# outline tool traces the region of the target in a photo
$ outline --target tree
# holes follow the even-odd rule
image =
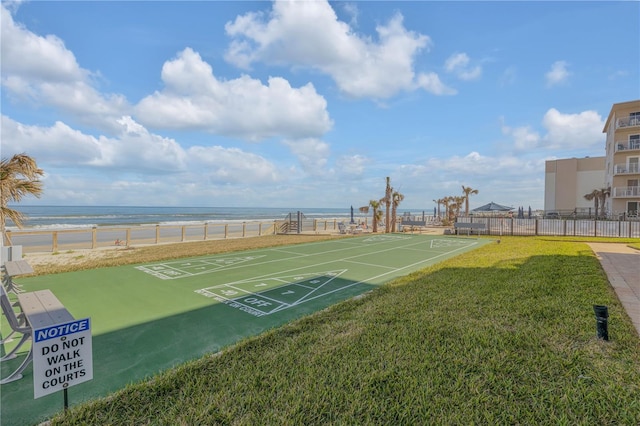
[[[593,192],[584,195],[584,198],[590,201],[594,199],[595,216],[597,219],[598,215],[598,205],[599,201],[598,194],[598,190],[595,189],[591,191]]]
[[[396,191],[395,190],[392,194],[392,214],[391,227],[392,227],[391,231],[394,232],[396,231],[397,213],[397,209],[399,205],[404,199],[404,195]]]
[[[608,187],[606,188],[602,188],[598,190],[598,194],[597,196],[600,202],[600,211],[603,217],[606,215],[605,207],[606,199],[607,197],[611,195],[611,189],[612,188]]]
[[[372,209],[373,211],[372,216],[373,214],[372,222],[373,220],[372,227],[372,232],[375,233],[377,232],[378,223],[380,220],[382,215],[382,211],[380,210],[379,209],[381,205],[381,201],[379,200],[370,200],[369,205]]]
[[[469,216],[469,195],[474,194],[478,194],[479,191],[477,189],[473,189],[470,187],[466,187],[462,184],[462,190],[464,195],[465,205],[465,216]]]
[[[15,155],[9,159],[3,157],[0,163],[0,225],[3,239],[6,239],[6,220],[11,219],[17,227],[22,228],[24,216],[21,212],[8,207],[8,202],[19,202],[25,197],[30,195],[38,197],[42,194],[42,183],[39,179],[44,173],[37,165],[36,161],[31,157],[23,153]]]
[[[380,201],[384,204],[386,208],[385,223],[385,233],[390,233],[390,208],[393,200],[392,199],[393,189],[390,184],[390,177],[386,177],[386,183],[385,196]]]
[[[599,216],[599,211],[604,217],[605,211],[606,198],[611,195],[611,187],[596,189],[589,193],[584,195],[584,198],[590,201],[593,200],[595,209],[595,217],[598,218]]]
[[[444,196],[441,200],[442,205],[443,205],[445,210],[444,215],[444,220],[448,222],[449,221],[451,220],[451,216],[450,205],[453,201],[453,198],[449,196],[445,197]]]
[[[453,196],[448,198],[450,198],[449,210],[450,208],[450,219],[452,219],[459,215],[463,205],[465,197],[463,196]]]

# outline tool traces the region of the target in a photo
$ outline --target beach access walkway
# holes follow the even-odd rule
[[[630,318],[640,336],[640,251],[632,248],[625,244],[605,243],[589,243],[589,245],[600,261],[603,268],[616,294]]]

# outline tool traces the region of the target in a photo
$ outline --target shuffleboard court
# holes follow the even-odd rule
[[[69,389],[70,404],[102,396],[176,365],[220,350],[239,341],[366,292],[391,280],[478,247],[490,241],[485,239],[401,234],[381,234],[168,261],[43,276],[19,280],[26,291],[50,289],[76,318],[91,317],[93,340],[93,380]],[[62,395],[54,394],[33,400],[33,372],[29,366],[22,379],[2,386],[2,425],[33,424],[43,420],[62,408]],[[2,363],[3,378],[21,358]],[[4,354],[12,348],[8,341],[3,348]],[[7,328],[3,319],[2,334]]]

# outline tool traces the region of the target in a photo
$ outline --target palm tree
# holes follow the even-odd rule
[[[598,205],[599,199],[598,194],[598,190],[594,189],[589,193],[584,195],[584,198],[590,201],[594,199],[595,214],[596,219],[598,216]]]
[[[391,227],[392,227],[391,231],[394,232],[396,231],[397,213],[397,209],[399,205],[404,199],[404,195],[396,191],[395,190],[392,194],[392,214]]]
[[[359,211],[360,213],[365,215],[365,225],[366,223],[366,216],[369,212],[369,205],[365,206],[359,207]]]
[[[6,235],[6,220],[9,219],[13,221],[15,225],[21,228],[24,215],[20,212],[8,207],[8,202],[19,202],[23,197],[31,195],[38,197],[42,194],[42,183],[39,179],[44,173],[37,165],[36,161],[31,157],[23,153],[15,155],[9,159],[3,157],[0,163],[0,229],[3,238],[10,244]]]
[[[473,189],[470,187],[466,187],[462,184],[462,190],[464,195],[465,203],[465,216],[469,216],[469,195],[474,194],[478,194],[479,191],[477,189]]]
[[[377,232],[377,227],[382,215],[382,213],[379,209],[381,204],[381,200],[370,200],[369,205],[372,209],[373,210],[372,225],[372,232],[375,233]]]
[[[433,202],[437,204],[437,216],[440,217],[441,215],[440,206],[442,202],[442,199],[438,199],[436,200],[432,200]]]
[[[386,177],[386,183],[385,196],[380,201],[384,204],[386,208],[385,225],[385,233],[390,233],[390,209],[392,202],[392,197],[393,189],[390,184],[390,177]]]
[[[597,196],[600,202],[600,211],[604,218],[605,214],[606,216],[605,208],[606,198],[611,195],[611,189],[612,188],[608,187],[606,188],[602,188],[598,190],[598,194]]]
[[[453,200],[453,198],[449,196],[441,198],[441,202],[445,209],[444,218],[447,222],[451,219],[450,204]]]
[[[464,196],[454,196],[453,198],[452,196],[453,202],[450,206],[454,217],[460,215],[460,211],[462,208],[465,198]]]

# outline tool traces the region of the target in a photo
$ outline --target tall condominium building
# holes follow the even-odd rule
[[[617,217],[624,215],[628,217],[638,217],[640,208],[640,100],[625,102],[613,104],[603,130],[606,135],[605,187],[610,188],[610,195],[606,202],[607,210],[612,216]]]

